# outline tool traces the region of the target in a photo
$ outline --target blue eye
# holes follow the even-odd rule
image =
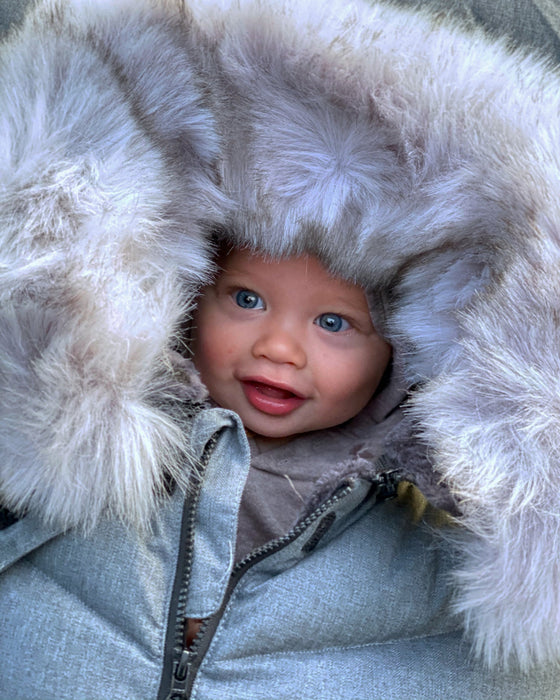
[[[350,329],[351,325],[343,318],[339,315],[334,313],[324,313],[317,317],[315,323],[322,328],[328,331],[336,333],[342,331]]]
[[[264,303],[260,296],[256,293],[250,290],[243,289],[236,292],[235,297],[235,301],[238,306],[245,309],[264,309]]]

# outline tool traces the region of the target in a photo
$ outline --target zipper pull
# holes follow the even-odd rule
[[[185,680],[187,676],[189,666],[192,654],[189,650],[185,648],[182,651],[180,659],[177,663],[173,674],[175,679],[181,682]]]
[[[184,700],[189,680],[191,680],[189,676],[192,669],[192,662],[197,657],[196,646],[204,630],[206,621],[198,618],[188,618],[184,620],[183,637],[183,646],[181,650],[179,659],[174,664],[174,669],[172,678],[173,682],[171,690],[166,700]]]
[[[172,686],[166,700],[184,700],[186,687],[186,682],[189,671],[192,654],[188,649],[184,648],[181,652],[179,660],[175,662],[172,678]]]

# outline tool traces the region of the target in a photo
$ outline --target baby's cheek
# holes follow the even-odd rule
[[[210,343],[205,343],[200,349],[203,356],[201,363],[204,367],[206,373],[218,377],[224,377],[229,376],[234,366],[239,353],[235,343],[233,343],[225,336],[218,338],[214,338],[214,342]]]
[[[213,343],[211,347],[208,347],[208,355],[211,362],[218,366],[231,361],[237,354],[235,343],[231,342],[231,339],[224,335],[217,338],[215,343]]]
[[[375,393],[384,370],[381,366],[369,367],[364,363],[360,365],[356,363],[354,366],[354,371],[348,372],[346,379],[347,395],[346,400],[359,410],[364,406]]]

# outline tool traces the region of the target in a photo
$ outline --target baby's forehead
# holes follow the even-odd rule
[[[275,258],[269,255],[246,249],[233,249],[221,255],[217,261],[218,271],[217,281],[229,281],[233,276],[241,285],[255,285],[255,291],[273,290],[288,295],[313,295],[318,300],[333,300],[369,313],[364,289],[359,285],[332,274],[316,256],[308,254],[291,255]]]
[[[246,248],[235,248],[220,252],[217,260],[218,274],[226,274],[241,273],[256,277],[262,273],[266,275],[287,275],[290,279],[298,278],[311,284],[316,281],[329,286],[334,285],[351,288],[357,288],[363,291],[362,287],[341,277],[332,274],[317,256],[308,253],[294,254],[276,257],[266,253],[257,252]]]

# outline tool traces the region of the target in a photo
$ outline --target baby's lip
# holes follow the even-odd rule
[[[261,413],[271,416],[279,417],[286,416],[294,411],[307,401],[306,397],[299,392],[294,391],[292,387],[283,383],[273,382],[262,377],[247,377],[240,380],[243,391],[247,400],[252,407]]]

